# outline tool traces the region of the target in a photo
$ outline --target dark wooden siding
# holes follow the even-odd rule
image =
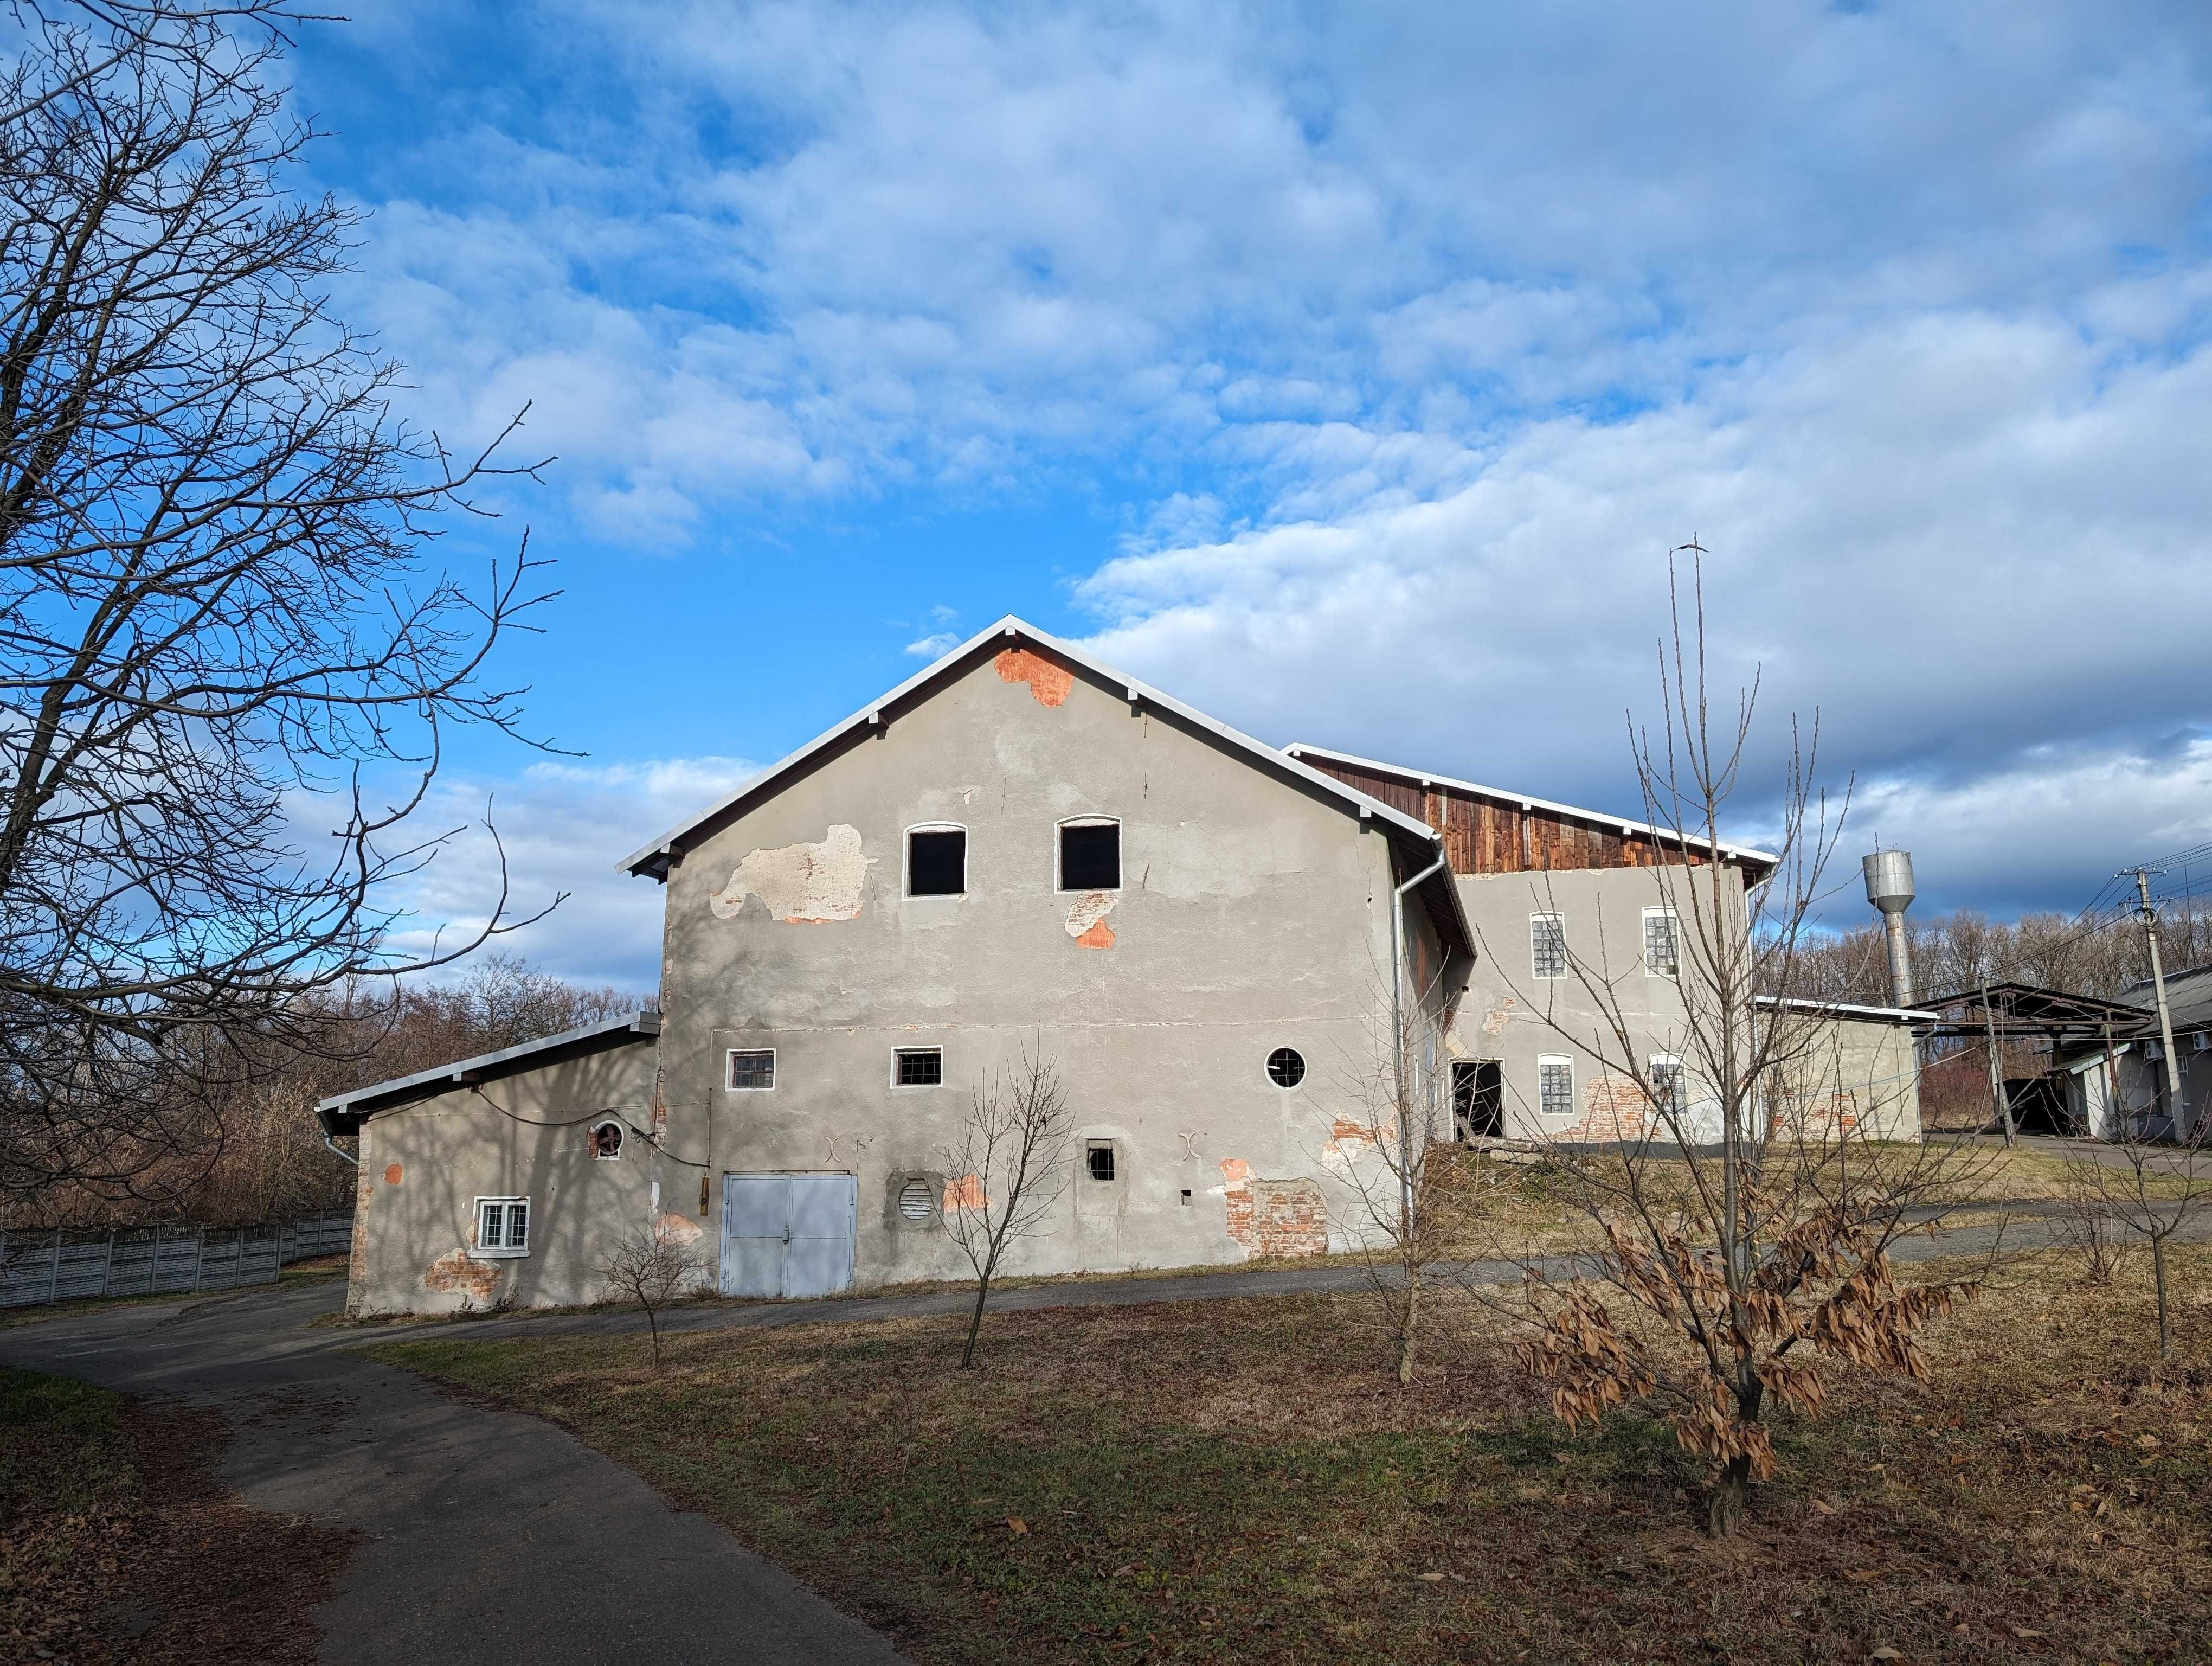
[[[1443,834],[1445,851],[1455,874],[1491,874],[1534,871],[1651,866],[1684,860],[1684,852],[1644,832],[1623,833],[1618,822],[1566,816],[1535,806],[1523,811],[1518,800],[1480,794],[1372,770],[1308,753],[1301,761],[1407,814],[1419,818]],[[1706,859],[1692,850],[1686,860],[1694,866]]]

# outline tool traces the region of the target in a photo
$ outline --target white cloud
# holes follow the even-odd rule
[[[649,993],[659,988],[662,888],[617,870],[617,860],[725,795],[759,768],[743,759],[706,757],[593,765],[548,761],[502,781],[454,776],[441,781],[419,814],[419,830],[468,829],[404,889],[416,918],[393,935],[395,949],[419,956],[478,930],[501,890],[500,846],[504,846],[510,918],[525,918],[566,894],[549,917],[498,939],[500,947],[563,976]],[[498,844],[483,830],[488,804]]]

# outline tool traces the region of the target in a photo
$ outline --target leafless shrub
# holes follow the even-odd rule
[[[1594,1020],[1570,1018],[1548,991],[1526,997],[1546,1024],[1611,1078],[1610,1116],[1594,1108],[1561,1158],[1562,1195],[1595,1220],[1604,1244],[1583,1274],[1556,1282],[1528,1269],[1517,1356],[1571,1426],[1647,1396],[1661,1401],[1682,1445],[1712,1466],[1708,1528],[1723,1536],[1738,1527],[1753,1485],[1776,1474],[1777,1457],[1763,1419],[1768,1398],[1807,1413],[1823,1403],[1820,1354],[1924,1380],[1928,1370],[1918,1333],[1972,1286],[1900,1286],[1887,1253],[1898,1234],[1930,1221],[1959,1178],[1958,1160],[1939,1147],[1881,1146],[1881,1083],[1846,1081],[1824,1008],[1796,994],[1793,960],[1841,827],[1841,813],[1814,784],[1818,726],[1788,753],[1780,800],[1779,862],[1749,923],[1724,875],[1721,818],[1748,756],[1756,684],[1717,724],[1707,695],[1701,573],[1692,565],[1687,619],[1679,588],[1660,666],[1665,721],[1658,735],[1630,727],[1648,819],[1682,857],[1650,870],[1654,885],[1675,919],[1680,1032],[1654,1057],[1642,944],[1619,966],[1597,952],[1570,952],[1566,980]]]
[[[2212,1197],[2212,1161],[2208,1161],[2206,1124],[2200,1123],[2190,1137],[2167,1144],[2147,1139],[2140,1118],[2124,1114],[2115,1117],[2106,1140],[2071,1148],[2066,1157],[2067,1224],[2061,1233],[2088,1258],[2083,1240],[2094,1232],[2106,1276],[2094,1282],[2109,1282],[2118,1275],[2123,1260],[2120,1245],[2131,1239],[2149,1252],[2156,1297],[2159,1352],[2161,1363],[2172,1358],[2172,1317],[2166,1248]]]
[[[635,1228],[618,1241],[597,1265],[597,1275],[616,1299],[635,1303],[643,1309],[648,1319],[652,1365],[657,1371],[660,1362],[657,1318],[660,1310],[680,1298],[696,1293],[710,1272],[709,1262],[693,1243],[656,1223],[653,1226]]]
[[[1070,1114],[1054,1060],[1044,1052],[1040,1035],[1025,1046],[1017,1063],[1001,1067],[971,1091],[970,1107],[954,1143],[943,1152],[947,1177],[940,1219],[944,1229],[968,1262],[976,1280],[976,1293],[959,1364],[971,1365],[989,1288],[1012,1243],[1039,1230],[1067,1187],[1066,1147]]]

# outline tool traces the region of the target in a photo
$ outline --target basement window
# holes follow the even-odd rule
[[[619,1122],[610,1120],[600,1122],[592,1128],[591,1134],[591,1152],[595,1160],[615,1160],[620,1158],[623,1140],[623,1128]]]
[[[958,896],[965,893],[966,829],[949,824],[909,828],[907,836],[907,895],[912,897]]]
[[[1673,977],[1679,974],[1679,919],[1670,909],[1660,908],[1644,910],[1645,970],[1649,975]]]
[[[930,1087],[940,1085],[944,1080],[942,1048],[895,1049],[892,1083],[893,1087]]]
[[[526,1197],[480,1197],[476,1200],[476,1241],[470,1256],[477,1259],[523,1257],[529,1254],[530,1200]]]
[[[1559,979],[1565,977],[1568,970],[1563,915],[1547,913],[1531,915],[1532,974],[1535,979]]]
[[[1088,1143],[1085,1156],[1087,1171],[1090,1178],[1095,1182],[1109,1183],[1115,1179],[1115,1151],[1111,1141],[1092,1141]]]
[[[1545,1117],[1565,1121],[1573,1116],[1573,1069],[1571,1059],[1559,1055],[1545,1055],[1539,1059],[1540,1110]]]
[[[1059,890],[1065,891],[1118,891],[1121,886],[1121,824],[1112,818],[1088,818],[1061,823],[1059,828]]]
[[[732,1049],[727,1055],[727,1085],[731,1091],[770,1091],[775,1085],[775,1050],[770,1049]]]

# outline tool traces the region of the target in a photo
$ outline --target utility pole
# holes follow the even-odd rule
[[[2148,878],[2161,871],[2139,867],[2122,872],[2121,878],[2132,872],[2140,900],[2139,916],[2145,929],[2162,1046],[2170,1137],[2178,1141],[2188,1140],[2191,1132],[2181,1125],[2185,1115],[2177,1059],[2156,928],[2157,916],[2148,891]]]

